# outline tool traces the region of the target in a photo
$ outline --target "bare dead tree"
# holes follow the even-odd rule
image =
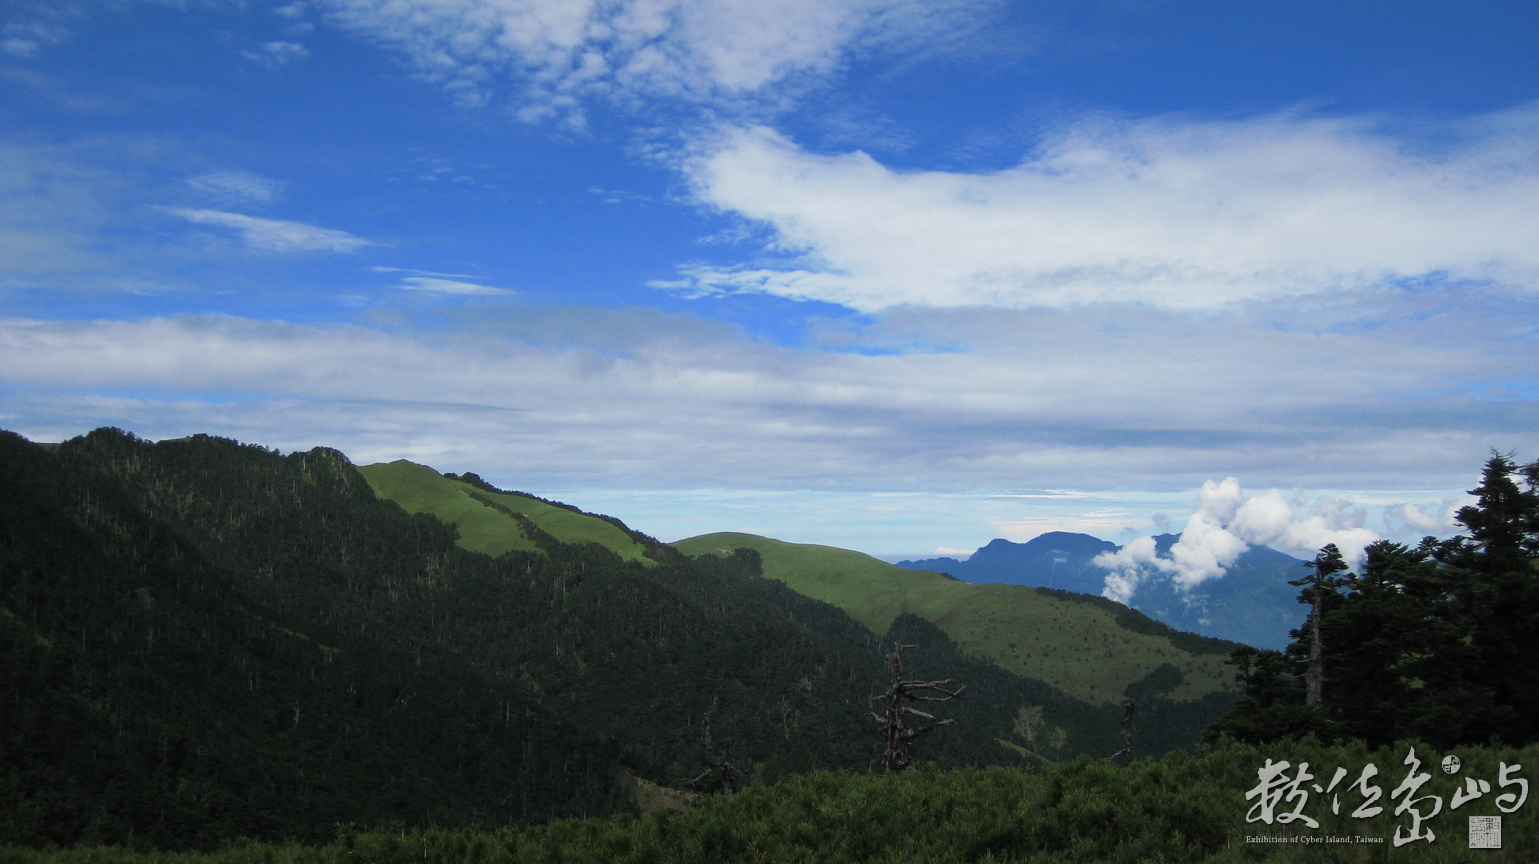
[[[954,724],[954,719],[939,719],[928,713],[909,706],[911,701],[942,702],[963,697],[964,685],[953,690],[947,689],[956,683],[953,679],[933,681],[908,680],[903,677],[902,658],[904,650],[915,646],[895,642],[893,651],[885,655],[889,669],[889,682],[886,692],[871,698],[885,700],[885,714],[872,713],[873,718],[881,725],[886,739],[884,766],[886,773],[898,773],[910,766],[909,745],[912,740],[939,727]],[[905,720],[906,716],[913,716],[925,721],[925,725],[913,728],[906,727]],[[921,695],[935,692],[942,695]]]
[[[698,792],[728,795],[734,794],[742,785],[742,772],[731,764],[732,741],[727,740],[718,754],[714,748],[712,733],[712,718],[719,705],[719,697],[713,697],[712,707],[704,714],[701,741],[701,760],[704,770],[694,777],[682,781],[684,785]]]
[[[1123,745],[1121,749],[1107,758],[1114,761],[1121,757],[1123,766],[1129,764],[1133,758],[1133,722],[1135,710],[1135,704],[1131,699],[1124,702],[1124,713],[1121,723],[1121,730]]]

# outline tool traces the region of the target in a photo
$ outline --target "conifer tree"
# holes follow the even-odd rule
[[[1309,661],[1305,676],[1305,704],[1314,708],[1322,706],[1325,658],[1324,643],[1321,630],[1327,602],[1334,597],[1346,580],[1336,575],[1348,569],[1337,546],[1328,543],[1308,566],[1312,571],[1310,575],[1298,580],[1290,580],[1289,584],[1304,587],[1299,600],[1311,604],[1308,626]]]

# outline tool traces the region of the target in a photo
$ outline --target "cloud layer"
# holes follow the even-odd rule
[[[1533,450],[1539,417],[1530,401],[1482,401],[1463,393],[1464,383],[1514,361],[1533,369],[1533,357],[1469,352],[1459,322],[1447,320],[1332,338],[1275,332],[1236,320],[1205,321],[1152,311],[1095,318],[1047,312],[930,316],[928,334],[969,348],[868,354],[804,351],[753,341],[684,315],[512,306],[479,308],[439,330],[283,324],[222,316],[91,322],[7,320],[0,324],[0,368],[13,395],[0,400],[0,411],[26,420],[16,431],[51,439],[112,421],[152,436],[218,431],[283,447],[325,443],[378,457],[432,459],[451,450],[473,471],[673,488],[832,488],[946,491],[1074,488],[1183,489],[1224,471],[1243,472],[1263,484],[1345,489],[1403,488],[1406,476],[1432,491],[1462,488],[1492,445]],[[84,397],[129,400],[106,414],[85,407]],[[205,405],[205,420],[177,417],[170,404]],[[1225,511],[1210,508],[1221,528],[1232,521]],[[26,410],[7,403],[29,392]],[[854,334],[875,347],[881,334]]]
[[[831,302],[868,312],[907,304],[929,306],[1071,307],[1102,302],[1196,308],[1433,281],[1493,283],[1529,290],[1539,287],[1539,106],[1532,105],[1439,128],[1452,143],[1421,151],[1369,120],[1288,114],[1223,122],[1171,117],[1136,120],[1089,119],[1061,128],[1013,168],[990,173],[898,172],[861,153],[822,155],[805,151],[775,131],[760,127],[730,130],[703,148],[690,171],[700,201],[773,230],[772,250],[792,258],[786,267],[686,265],[681,280],[656,284],[697,295],[740,290]]]

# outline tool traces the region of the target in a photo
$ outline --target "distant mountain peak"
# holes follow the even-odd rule
[[[1279,648],[1287,644],[1289,630],[1299,625],[1303,612],[1287,579],[1296,578],[1304,562],[1267,547],[1251,547],[1229,568],[1224,578],[1212,580],[1191,591],[1178,589],[1164,573],[1148,573],[1131,597],[1131,607],[1177,628],[1265,647]],[[990,541],[964,561],[950,557],[898,562],[900,567],[946,573],[964,581],[1025,585],[1102,596],[1108,570],[1094,564],[1095,556],[1120,549],[1119,545],[1084,533],[1051,531],[1020,544],[1000,537]],[[1166,533],[1154,536],[1157,555],[1168,558],[1180,535]]]

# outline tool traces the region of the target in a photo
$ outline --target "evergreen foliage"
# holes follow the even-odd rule
[[[0,442],[5,485],[0,688],[9,719],[1,732],[0,838],[23,843],[106,842],[165,848],[206,847],[232,837],[322,839],[340,822],[488,826],[629,809],[621,767],[665,784],[693,765],[698,716],[720,695],[719,731],[735,740],[739,760],[766,778],[817,767],[864,767],[877,744],[862,721],[875,660],[802,628],[752,592],[698,570],[679,556],[647,566],[593,545],[570,546],[539,535],[545,548],[491,558],[457,548],[452,527],[378,499],[341,455],[325,449],[288,455],[203,436],[152,445],[115,430],[101,430],[47,452],[12,435]]]
[[[484,669],[456,661],[446,630],[443,605],[428,582],[453,539],[442,523],[390,509],[376,522],[378,503],[336,453],[319,450],[288,457],[206,438],[152,445],[105,429],[46,453],[13,435],[0,436],[4,489],[0,552],[0,691],[7,721],[0,725],[0,835],[14,843],[120,843],[136,847],[205,848],[234,837],[324,839],[338,822],[497,825],[533,818],[611,812],[626,805],[613,768],[619,748],[565,721]]]
[[[1312,733],[1328,739],[1363,739],[1373,746],[1412,736],[1442,747],[1491,741],[1525,745],[1539,740],[1539,463],[1520,466],[1500,453],[1487,461],[1472,504],[1456,514],[1470,534],[1441,542],[1430,536],[1414,547],[1382,540],[1368,547],[1361,572],[1341,574],[1347,569],[1334,547],[1326,547],[1310,566],[1313,573],[1291,584],[1304,586],[1300,599],[1316,610],[1285,653],[1239,649],[1231,658],[1244,694],[1234,710],[1211,729],[1208,737],[1227,736],[1249,741],[1266,741]],[[1319,706],[1311,706],[1306,680],[1311,652],[1318,652],[1321,677]]]
[[[1179,753],[1118,767],[1105,760],[1082,759],[1032,770],[990,768],[943,771],[923,766],[896,776],[819,771],[705,800],[691,813],[661,811],[644,817],[588,818],[492,832],[446,829],[376,832],[346,830],[330,845],[233,844],[215,853],[197,855],[135,854],[107,848],[43,851],[0,847],[0,864],[499,864],[546,862],[565,864],[720,864],[726,862],[849,864],[856,862],[926,862],[930,864],[1144,862],[1326,862],[1352,864],[1399,860],[1444,864],[1528,860],[1539,841],[1533,798],[1502,820],[1502,850],[1466,848],[1464,814],[1497,812],[1488,798],[1430,820],[1436,839],[1393,849],[1393,833],[1411,820],[1391,805],[1372,818],[1353,818],[1346,799],[1334,814],[1328,796],[1311,793],[1304,810],[1319,826],[1246,821],[1257,801],[1246,798],[1266,760],[1283,759],[1327,773],[1340,766],[1354,773],[1370,762],[1377,765],[1386,802],[1410,747],[1427,760],[1431,754],[1424,742],[1402,742],[1382,750],[1305,741],[1283,748],[1230,744],[1199,754]],[[1422,791],[1447,801],[1463,776],[1497,778],[1498,763],[1539,765],[1539,746],[1520,750],[1459,747],[1451,752],[1463,762],[1461,775],[1433,778]],[[1247,843],[1255,835],[1307,838],[1317,843]],[[1383,842],[1323,845],[1321,838],[1362,836]]]

